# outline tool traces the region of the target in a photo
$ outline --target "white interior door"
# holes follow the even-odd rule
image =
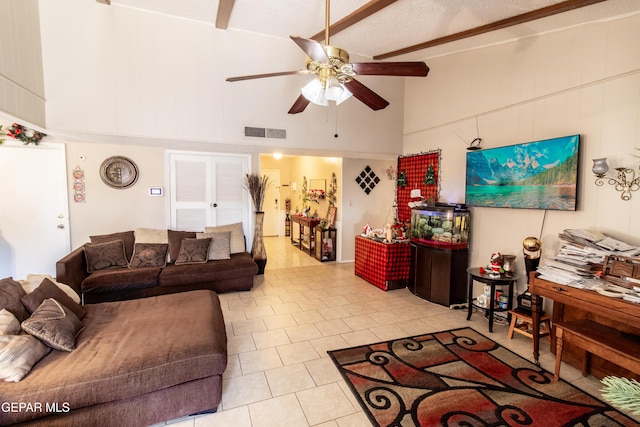
[[[70,252],[70,238],[68,214],[68,199],[65,148],[64,144],[50,143],[42,143],[38,146],[27,146],[6,139],[4,144],[0,146],[0,214],[0,277],[13,276],[15,280],[23,279],[29,274],[49,274],[55,277],[55,265],[58,260]]]
[[[209,156],[171,153],[169,157],[170,165],[171,195],[170,193],[171,214],[170,225],[173,230],[202,231],[205,226],[214,224],[212,217],[212,207],[213,203],[211,197],[213,183],[211,175],[211,160]]]
[[[245,236],[251,230],[249,202],[248,194],[243,185],[245,175],[248,170],[249,160],[248,156],[238,155],[222,155],[170,152],[168,156],[170,172],[170,227],[177,230],[202,231],[207,226],[224,225],[243,221]]]
[[[281,225],[285,224],[281,220],[280,207],[281,203],[280,196],[280,170],[261,169],[260,174],[269,177],[270,186],[266,193],[263,206],[263,210],[265,213],[263,227],[263,232],[264,236],[275,236],[284,235],[281,231]]]

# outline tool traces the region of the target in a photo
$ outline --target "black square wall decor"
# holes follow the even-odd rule
[[[379,177],[375,173],[370,167],[371,166],[366,166],[365,168],[358,176],[355,180],[356,182],[367,195],[371,192],[380,181]]]

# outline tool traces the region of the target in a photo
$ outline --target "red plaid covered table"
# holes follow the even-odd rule
[[[409,242],[387,244],[369,239],[360,236],[356,236],[355,241],[355,274],[370,283],[386,291],[406,287],[408,282],[409,276],[411,253]]]

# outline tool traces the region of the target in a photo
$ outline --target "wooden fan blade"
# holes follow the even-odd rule
[[[297,75],[310,74],[309,70],[299,70],[297,71],[291,71],[271,73],[252,75],[233,77],[227,78],[226,81],[231,82],[246,80],[263,78],[283,76],[290,75]]]
[[[390,103],[378,95],[370,89],[358,81],[354,79],[344,83],[348,90],[359,100],[374,110],[378,110],[386,108]]]
[[[329,58],[322,44],[314,40],[307,39],[295,36],[289,36],[305,53],[308,56],[313,60],[320,63],[329,63]]]
[[[288,112],[290,114],[295,114],[303,112],[310,102],[310,101],[301,94],[296,100]]]
[[[352,63],[353,69],[358,75],[375,75],[398,76],[407,76],[426,77],[429,71],[429,67],[423,62],[372,62],[370,63]]]

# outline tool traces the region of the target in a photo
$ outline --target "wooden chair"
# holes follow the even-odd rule
[[[511,321],[508,333],[508,338],[512,340],[514,332],[524,335],[530,338],[533,338],[533,333],[528,331],[533,329],[533,321],[531,315],[515,310],[509,310],[511,317]],[[551,323],[551,317],[547,314],[543,314],[540,318],[540,327],[541,327],[539,335],[541,337],[547,336],[550,341]],[[522,322],[521,326],[516,325],[518,321]]]

